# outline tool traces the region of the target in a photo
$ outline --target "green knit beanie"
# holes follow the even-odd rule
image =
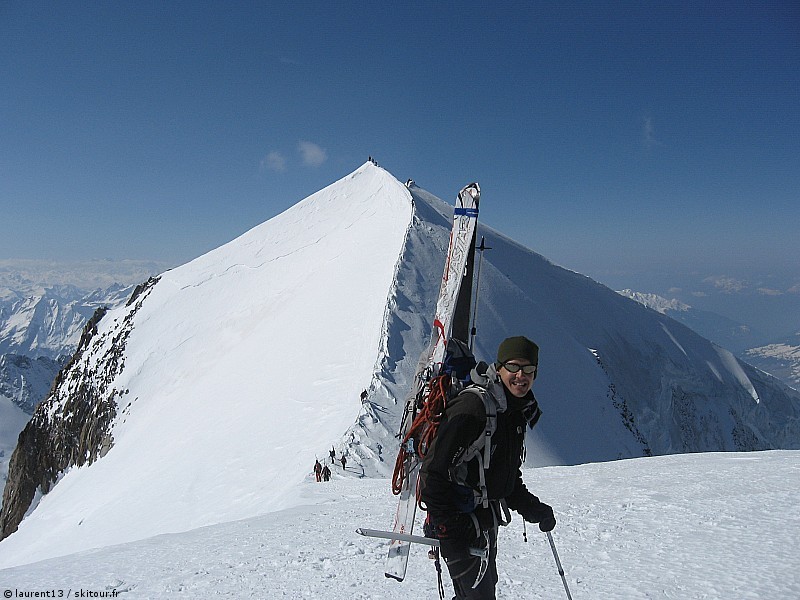
[[[497,363],[501,364],[513,359],[525,359],[534,365],[538,365],[538,356],[539,348],[535,343],[523,336],[508,337],[500,344],[497,354]]]

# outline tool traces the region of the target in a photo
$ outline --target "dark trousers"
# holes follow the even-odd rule
[[[495,527],[486,532],[486,537],[479,545],[483,546],[488,542],[488,564],[485,574],[477,586],[473,587],[479,574],[481,566],[481,558],[470,554],[470,549],[468,545],[452,540],[440,539],[440,552],[447,565],[453,584],[456,595],[453,600],[495,600],[495,588],[498,578],[496,565],[497,547],[497,528]]]

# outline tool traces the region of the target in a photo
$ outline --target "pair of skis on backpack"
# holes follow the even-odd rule
[[[393,493],[399,497],[392,530],[387,532],[360,528],[357,533],[390,539],[385,572],[387,577],[402,581],[405,577],[411,543],[420,543],[438,548],[438,539],[412,535],[418,499],[417,492],[421,459],[420,450],[424,453],[429,441],[421,439],[423,432],[414,429],[414,420],[420,412],[425,410],[431,388],[441,373],[450,336],[466,340],[470,335],[469,321],[472,290],[472,269],[480,192],[479,184],[473,183],[463,187],[456,199],[447,255],[439,291],[430,340],[418,363],[414,379],[414,388],[408,395],[399,435],[401,443],[392,484]],[[482,550],[475,550],[483,553],[481,575],[488,564],[488,555]],[[438,394],[447,394],[441,389]]]

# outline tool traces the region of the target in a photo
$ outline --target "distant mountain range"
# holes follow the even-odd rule
[[[16,354],[33,358],[44,357],[55,359],[66,354],[71,355],[77,345],[82,329],[95,310],[101,306],[112,307],[124,302],[134,288],[117,284],[108,288],[89,291],[70,285],[58,285],[39,290],[5,288],[0,298],[0,354]]]
[[[85,324],[99,307],[112,308],[124,303],[135,287],[116,284],[107,289],[88,291],[67,284],[40,289],[36,286],[24,286],[20,289],[3,288],[0,298],[0,396],[11,401],[28,414],[32,414],[34,406],[46,395],[59,369],[75,351]]]
[[[13,279],[5,272],[5,285],[0,288],[0,417],[0,482],[5,482],[10,455],[16,445],[18,435],[33,413],[36,405],[46,397],[59,371],[76,350],[81,334],[87,322],[99,307],[113,308],[125,302],[134,287],[116,284],[106,289],[89,291],[70,285],[43,287],[23,277]],[[13,281],[14,287],[9,287],[9,280]]]
[[[746,361],[772,374],[788,383],[797,389],[800,389],[800,331],[796,334],[776,342],[749,349],[745,353]]]

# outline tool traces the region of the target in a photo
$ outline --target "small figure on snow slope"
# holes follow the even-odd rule
[[[556,523],[552,508],[528,491],[522,479],[523,448],[526,426],[534,426],[541,413],[531,389],[538,364],[538,345],[520,336],[506,339],[499,346],[496,362],[492,365],[480,364],[472,373],[472,381],[481,388],[480,393],[466,389],[448,404],[434,440],[424,459],[421,474],[421,497],[440,543],[440,550],[452,578],[457,599],[494,600],[498,577],[496,565],[498,525],[506,525],[511,516],[507,508],[517,511],[527,522],[537,523],[542,531],[551,531]],[[465,461],[464,454],[487,430],[487,406],[490,401],[496,406],[496,425],[491,437],[491,455],[481,450]],[[488,549],[487,566],[469,549]]]

